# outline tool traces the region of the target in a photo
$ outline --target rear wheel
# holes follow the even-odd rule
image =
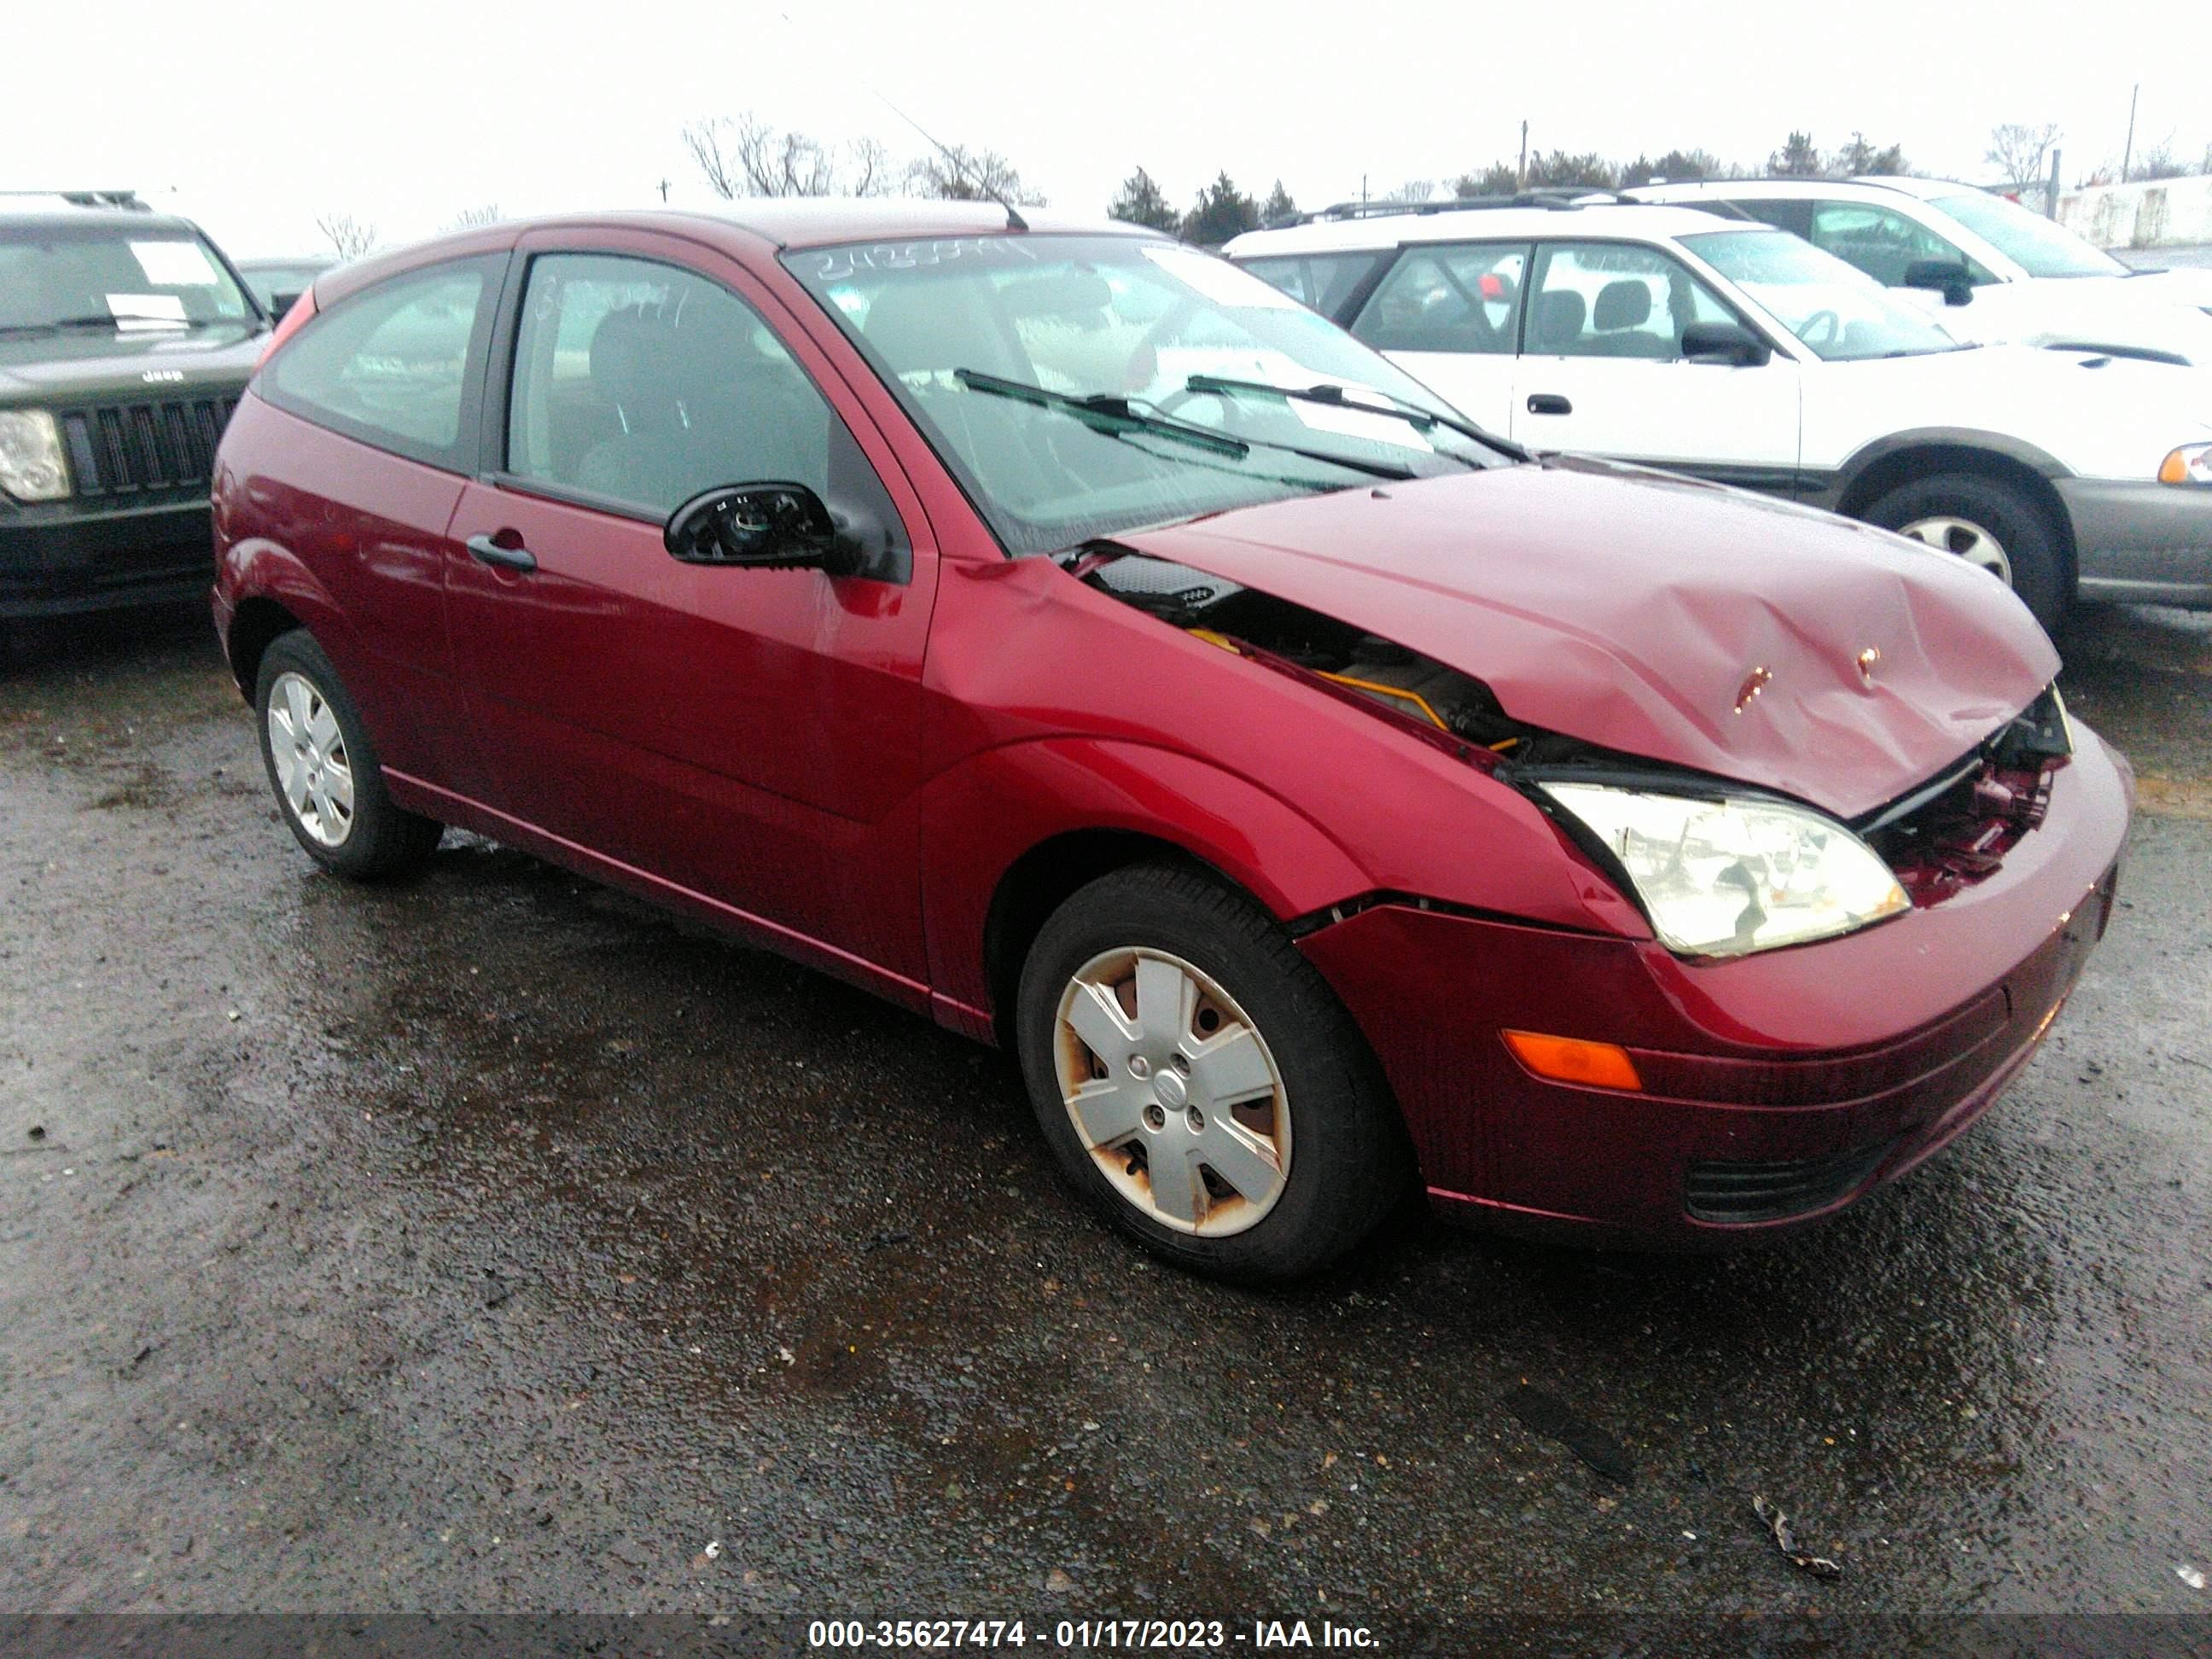
[[[1249,899],[1194,869],[1146,864],[1112,873],[1079,890],[1044,925],[1025,963],[1017,1000],[1017,1039],[1025,1079],[1045,1137],[1077,1188],[1115,1224],[1176,1264],[1221,1277],[1253,1280],[1294,1279],[1335,1259],[1368,1233],[1403,1191],[1411,1170],[1401,1126],[1365,1041],[1324,981],[1271,919]]]
[[[1986,571],[2010,586],[2048,632],[2058,629],[2070,599],[2061,538],[2046,510],[2016,487],[1978,474],[1949,472],[1905,484],[1875,501],[1863,514],[1868,521],[1920,541]]]
[[[264,763],[282,815],[301,846],[320,864],[343,876],[366,879],[399,872],[423,863],[439,843],[442,825],[396,806],[386,792],[374,747],[332,665],[309,634],[297,629],[277,637],[264,653],[258,673],[256,702]]]

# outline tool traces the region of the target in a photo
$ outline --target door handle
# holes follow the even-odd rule
[[[526,573],[534,571],[538,564],[534,556],[525,546],[504,546],[491,535],[477,535],[468,538],[465,544],[470,553],[481,562],[493,567]]]
[[[1529,395],[1526,406],[1531,415],[1570,415],[1572,411],[1571,402],[1563,395],[1541,393]]]

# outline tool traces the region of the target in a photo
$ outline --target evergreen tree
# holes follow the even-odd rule
[[[1783,177],[1819,177],[1825,172],[1820,153],[1814,146],[1809,133],[1792,130],[1783,149],[1770,156],[1769,165],[1771,172]]]
[[[1109,216],[1116,220],[1148,227],[1173,235],[1180,228],[1181,217],[1148,173],[1139,166],[1126,181],[1107,210]]]
[[[1215,181],[1200,191],[1193,211],[1185,218],[1181,230],[1184,240],[1203,246],[1217,247],[1240,234],[1258,228],[1261,222],[1258,207],[1251,197],[1239,191],[1224,170],[1218,173]]]

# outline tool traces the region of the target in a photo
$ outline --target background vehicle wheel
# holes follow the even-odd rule
[[[1905,485],[1878,499],[1863,514],[1868,521],[1922,541],[1991,572],[2011,586],[2047,631],[2057,631],[2070,600],[2060,538],[2045,509],[2014,486],[1972,473],[1942,474]]]
[[[1076,1185],[1114,1223],[1176,1264],[1222,1278],[1274,1281],[1304,1275],[1342,1255],[1371,1230],[1405,1189],[1413,1167],[1401,1123],[1365,1040],[1324,980],[1259,906],[1200,872],[1171,865],[1139,865],[1106,875],[1074,894],[1044,924],[1025,963],[1018,994],[1015,1030],[1024,1078],[1046,1139]]]
[[[427,860],[442,835],[442,825],[396,806],[384,787],[375,750],[349,697],[323,650],[305,630],[294,630],[280,636],[266,648],[259,665],[256,699],[262,757],[283,816],[303,848],[325,867],[352,878],[368,878],[396,873]]]

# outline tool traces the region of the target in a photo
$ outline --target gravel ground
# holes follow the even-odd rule
[[[517,854],[457,836],[413,884],[363,890],[317,874],[274,818],[242,709],[196,616],[82,624],[52,635],[0,683],[0,1610],[575,1610],[748,1615],[1366,1617],[1450,1632],[1471,1618],[1660,1612],[2206,1613],[2212,1560],[2212,619],[2149,611],[2094,613],[2067,643],[2070,702],[2136,757],[2144,802],[2114,924],[2047,1048],[1997,1109],[1944,1157],[1822,1231],[1767,1251],[1698,1261],[1559,1251],[1453,1232],[1408,1213],[1342,1270],[1287,1293],[1230,1291],[1152,1267],[1091,1223],[1054,1177],[1010,1063],[810,972],[708,937]],[[1620,1442],[1636,1472],[1604,1479],[1500,1405],[1524,1381]],[[1766,1494],[1844,1574],[1823,1583],[1784,1562],[1751,1512]]]

